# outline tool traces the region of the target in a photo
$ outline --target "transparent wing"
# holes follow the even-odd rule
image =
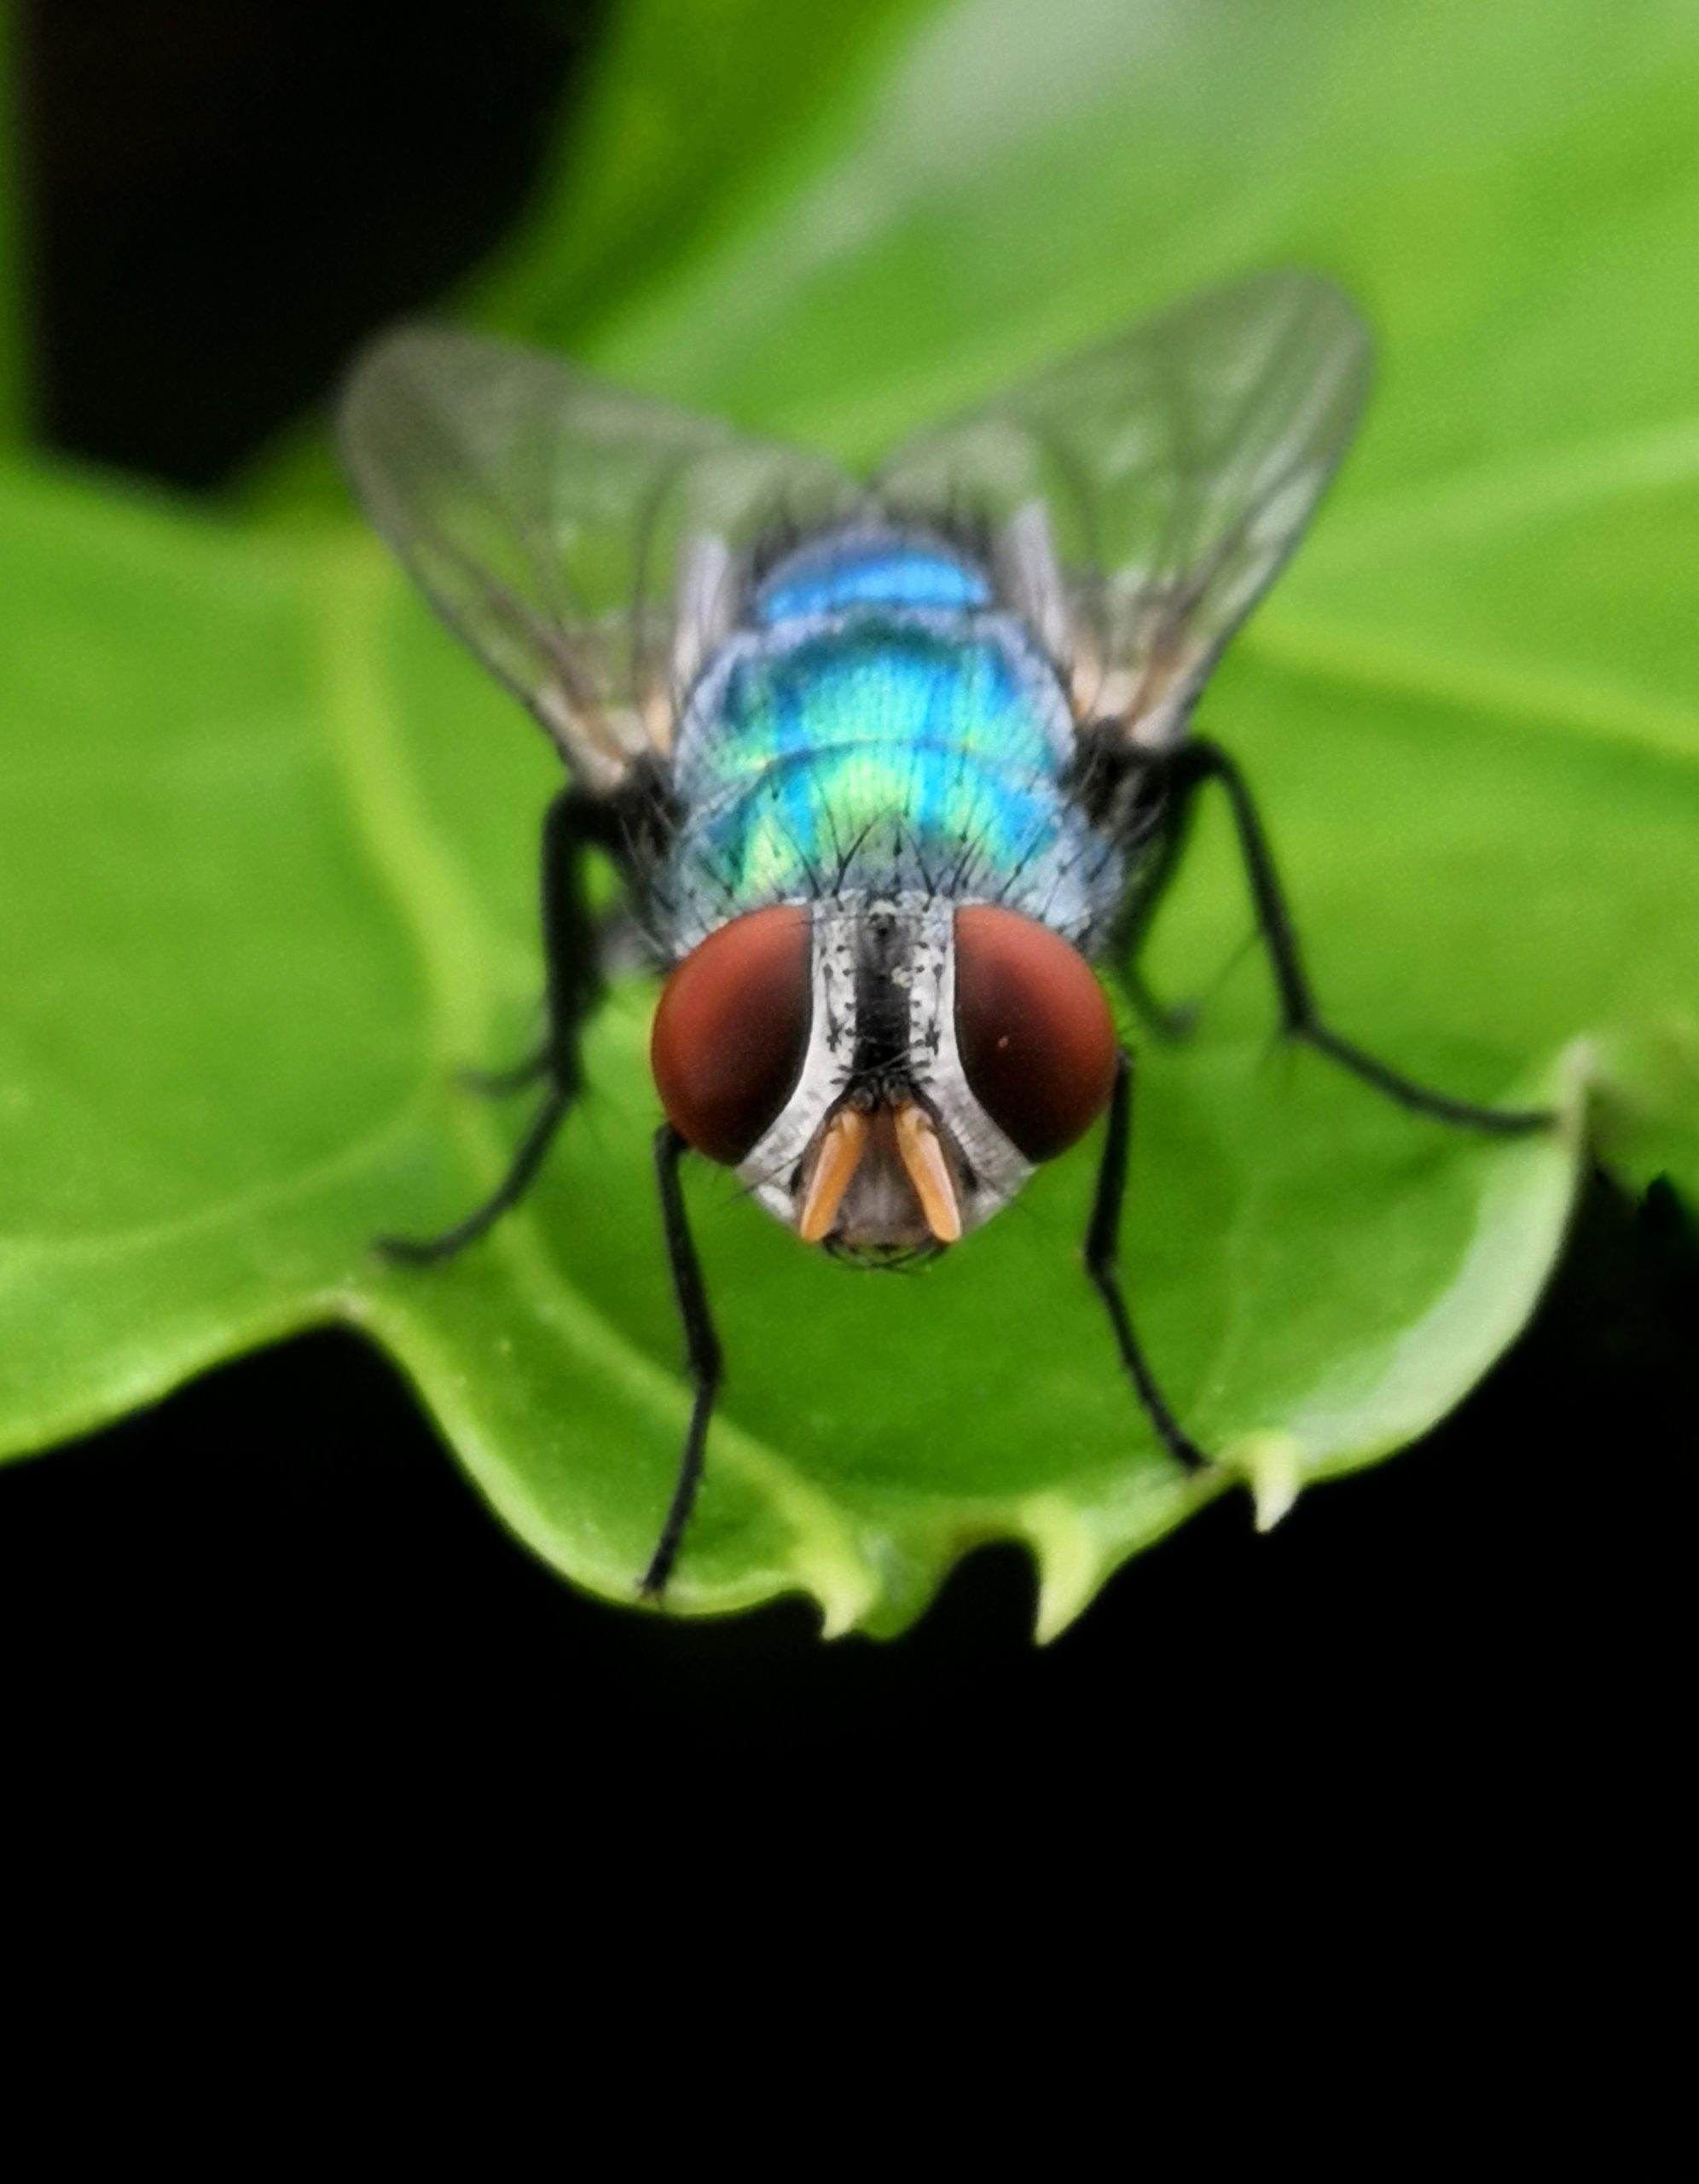
[[[1257,276],[1181,305],[1056,368],[901,449],[878,479],[879,497],[898,514],[944,512],[992,527],[1003,595],[1025,613],[1070,675],[1080,718],[1118,721],[1134,741],[1160,747],[1180,736],[1198,690],[1224,646],[1290,555],[1351,438],[1368,384],[1371,347],[1365,324],[1342,293],[1313,276],[1289,272]]]
[[[729,427],[619,392],[549,356],[446,331],[409,328],[383,339],[357,366],[343,402],[339,431],[345,463],[365,508],[447,623],[539,718],[587,786],[606,791],[644,749],[667,749],[677,707],[705,653],[736,617],[751,549],[764,533],[804,530],[863,502],[866,494],[823,458],[739,436]]]

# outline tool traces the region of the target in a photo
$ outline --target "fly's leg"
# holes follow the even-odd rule
[[[1259,933],[1268,955],[1279,998],[1282,1031],[1328,1056],[1400,1104],[1457,1126],[1505,1136],[1548,1127],[1555,1118],[1548,1110],[1497,1108],[1461,1101],[1416,1083],[1332,1031],[1321,1019],[1302,963],[1300,947],[1265,833],[1245,780],[1231,758],[1218,746],[1194,737],[1160,763],[1173,803],[1167,825],[1182,833],[1197,790],[1209,780],[1219,781],[1227,796],[1250,885]],[[1174,858],[1157,863],[1155,883],[1146,887],[1135,909],[1134,938],[1141,937],[1161,892],[1173,878]]]
[[[519,1201],[536,1177],[557,1130],[582,1088],[581,1034],[601,989],[594,936],[584,887],[584,852],[608,839],[608,805],[568,787],[551,802],[542,828],[541,871],[542,922],[546,963],[548,1032],[542,1050],[515,1069],[475,1081],[480,1089],[506,1093],[542,1080],[544,1095],[501,1182],[487,1199],[450,1229],[428,1238],[380,1237],[377,1247],[388,1259],[416,1265],[445,1260],[484,1234],[505,1211]]]
[[[1158,1385],[1138,1343],[1121,1289],[1116,1257],[1130,1148],[1132,1098],[1132,1060],[1124,1049],[1118,1057],[1084,1252],[1085,1269],[1106,1309],[1122,1360],[1144,1407],[1168,1451],[1189,1471],[1203,1467],[1209,1460],[1181,1427]]]
[[[483,1097],[500,1100],[534,1086],[549,1074],[553,1054],[553,1035],[548,1035],[532,1053],[507,1069],[489,1071],[469,1067],[458,1070],[455,1080],[461,1089]]]
[[[469,1067],[456,1072],[456,1081],[462,1089],[484,1098],[502,1099],[531,1088],[550,1075],[555,1048],[554,1031],[549,1027],[532,1051],[511,1067],[492,1071]],[[627,909],[609,913],[601,922],[592,927],[595,958],[600,975],[589,990],[591,1005],[608,973],[647,967],[653,961],[639,927]],[[606,821],[604,806],[587,802],[585,816],[598,822],[586,838],[600,847],[618,852],[628,845]]]
[[[1114,938],[1113,951],[1122,989],[1142,1022],[1162,1037],[1174,1040],[1186,1037],[1194,1026],[1198,1012],[1197,1002],[1169,1003],[1151,990],[1138,960],[1158,910],[1182,863],[1193,822],[1196,799],[1175,782],[1126,910]],[[1165,778],[1167,768],[1162,767],[1158,779]]]
[[[1200,1005],[1195,1001],[1180,1003],[1166,1002],[1152,990],[1135,958],[1123,962],[1117,970],[1120,985],[1140,1021],[1163,1038],[1176,1041],[1186,1038],[1196,1026]]]
[[[681,1190],[679,1169],[686,1142],[670,1124],[661,1125],[653,1144],[668,1259],[686,1342],[687,1369],[693,1390],[693,1406],[670,1505],[639,1590],[646,1599],[659,1600],[672,1571],[701,1482],[708,1426],[722,1377],[722,1353],[710,1311]]]

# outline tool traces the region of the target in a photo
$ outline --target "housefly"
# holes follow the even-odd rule
[[[1008,1204],[1033,1171],[1105,1118],[1084,1257],[1139,1399],[1178,1463],[1203,1463],[1137,1339],[1115,1268],[1131,1126],[1132,1059],[1118,1037],[1105,981],[1139,995],[1137,957],[1208,783],[1225,793],[1276,986],[1281,1027],[1412,1110],[1482,1131],[1526,1130],[1547,1117],[1475,1106],[1420,1086],[1331,1031],[1317,1009],[1263,826],[1239,767],[1188,722],[1220,653],[1291,553],[1349,441],[1367,388],[1371,343],[1353,306],[1317,278],[1275,272],[1170,308],[909,442],[864,482],[826,460],[615,389],[551,357],[454,333],[409,328],[383,339],[355,370],[341,419],[345,459],[363,504],[444,619],[542,724],[568,769],[542,824],[542,900],[548,1025],[541,1050],[500,1082],[537,1087],[536,1113],[492,1195],[444,1234],[386,1242],[393,1258],[432,1262],[470,1245],[524,1194],[581,1089],[580,1038],[601,985],[585,853],[611,857],[663,983],[652,1031],[656,1174],[694,1398],[675,1488],[641,1589],[658,1596],[677,1558],[700,1477],[722,1362],[678,1173],[687,1151],[725,1166],[805,1244],[867,1262],[912,1259],[948,1249]]]

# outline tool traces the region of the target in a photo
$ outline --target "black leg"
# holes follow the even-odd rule
[[[1122,960],[1117,973],[1122,988],[1141,1023],[1163,1038],[1177,1041],[1188,1037],[1197,1023],[1200,1006],[1196,1001],[1182,1003],[1166,1002],[1151,990],[1135,956]]]
[[[600,991],[594,929],[587,904],[584,883],[584,851],[607,838],[607,806],[569,787],[550,804],[542,828],[541,872],[542,921],[547,973],[548,1031],[542,1050],[513,1069],[474,1081],[476,1089],[494,1093],[513,1092],[538,1079],[547,1083],[544,1097],[496,1190],[466,1217],[444,1233],[426,1238],[380,1237],[376,1246],[386,1258],[409,1264],[445,1260],[482,1235],[530,1188],[560,1125],[582,1087],[580,1043],[583,1026]]]
[[[709,1310],[681,1187],[679,1165],[687,1144],[670,1124],[664,1124],[655,1136],[654,1150],[668,1258],[686,1340],[687,1368],[693,1389],[693,1407],[672,1498],[657,1543],[639,1588],[644,1598],[659,1600],[672,1571],[701,1481],[708,1426],[722,1376],[722,1353]]]
[[[1136,1339],[1122,1293],[1116,1261],[1130,1146],[1132,1078],[1131,1057],[1122,1051],[1117,1063],[1084,1254],[1086,1269],[1107,1310],[1122,1361],[1133,1380],[1140,1400],[1167,1449],[1186,1469],[1201,1469],[1209,1460],[1184,1432],[1157,1384]]]
[[[426,1264],[444,1261],[486,1233],[501,1216],[520,1200],[534,1180],[570,1103],[566,1095],[552,1086],[516,1150],[507,1171],[496,1190],[460,1222],[444,1232],[422,1239],[386,1234],[376,1239],[376,1248],[385,1258],[402,1264]]]
[[[1153,775],[1160,816],[1136,873],[1132,892],[1122,918],[1116,940],[1130,953],[1137,953],[1179,870],[1190,840],[1195,816],[1195,783],[1175,761],[1160,758],[1139,767],[1136,779]],[[1135,816],[1145,806],[1134,802]]]
[[[1152,991],[1137,961],[1157,912],[1180,868],[1191,836],[1195,805],[1191,783],[1171,780],[1168,764],[1157,761],[1152,770],[1163,809],[1159,822],[1135,873],[1133,887],[1111,943],[1111,959],[1117,966],[1122,988],[1142,1023],[1163,1038],[1184,1038],[1194,1026],[1197,1012],[1196,1003],[1169,1004]],[[1134,802],[1135,815],[1145,807]]]
[[[506,1069],[489,1071],[469,1067],[456,1072],[456,1081],[462,1089],[477,1095],[494,1099],[504,1098],[532,1087],[551,1073],[552,1040],[546,1037],[537,1048],[518,1063]]]
[[[1547,1127],[1556,1119],[1549,1110],[1499,1109],[1459,1100],[1418,1084],[1336,1033],[1322,1021],[1303,965],[1299,944],[1265,832],[1244,776],[1228,754],[1206,740],[1193,737],[1163,763],[1173,801],[1168,825],[1183,831],[1197,791],[1208,780],[1219,781],[1227,795],[1250,884],[1259,933],[1267,951],[1279,997],[1283,1033],[1309,1044],[1404,1107],[1458,1126],[1507,1136]],[[1134,939],[1142,936],[1161,893],[1173,876],[1174,858],[1157,868],[1157,884],[1139,897]]]

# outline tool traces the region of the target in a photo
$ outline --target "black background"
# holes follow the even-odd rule
[[[821,1646],[811,1613],[791,1605],[712,1625],[676,1625],[577,1596],[506,1537],[463,1483],[388,1366],[350,1337],[326,1333],[229,1368],[76,1447],[0,1472],[0,1634],[11,1765],[43,1827],[123,1827],[150,1801],[183,1799],[229,1838],[287,1810],[304,1838],[345,1845],[375,1828],[379,1863],[446,1840],[474,1809],[531,1862],[621,1837],[641,1810],[673,1839],[653,1888],[691,1909],[699,1838],[731,1812],[761,1840],[810,1841],[836,1813],[859,1815],[861,1860],[902,1856],[941,1876],[973,1857],[1070,1839],[1093,1873],[1180,1876],[1212,1844],[1220,1883],[1251,1893],[1270,1838],[1380,1862],[1379,1902],[1417,1861],[1461,1860],[1511,1896],[1574,1922],[1575,1873],[1607,1874],[1601,1920],[1661,1916],[1664,1852],[1690,1821],[1679,1758],[1690,1737],[1698,1269],[1690,1227],[1667,1191],[1638,1206],[1596,1180],[1561,1278],[1531,1332],[1425,1445],[1362,1477],[1314,1492],[1266,1540],[1234,1499],[1125,1570],[1079,1625],[1044,1652],[1030,1646],[1031,1570],[1012,1549],[974,1556],[903,1641]],[[323,0],[87,0],[36,9],[30,26],[42,433],[61,449],[195,489],[211,486],[322,395],[360,331],[438,293],[502,232],[601,30],[597,9]]]

